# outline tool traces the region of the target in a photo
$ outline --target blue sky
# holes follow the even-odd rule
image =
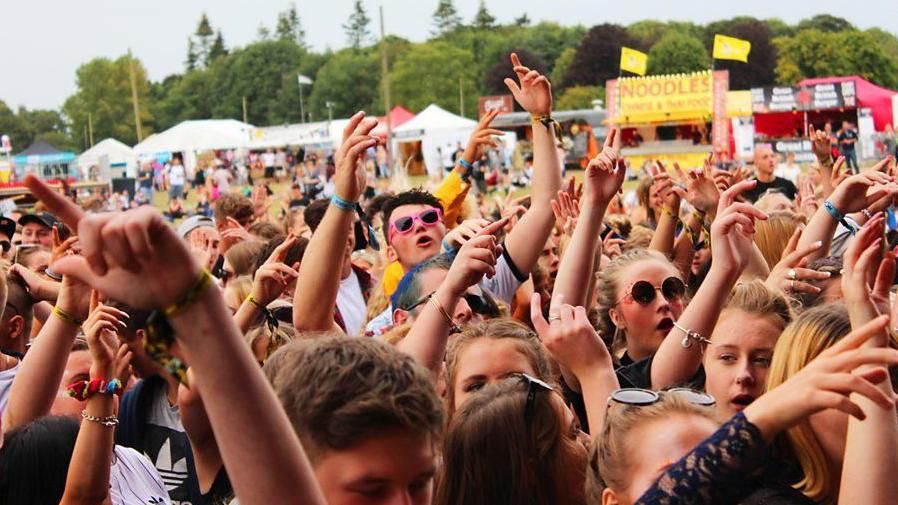
[[[96,56],[116,57],[131,49],[147,68],[151,79],[156,80],[183,70],[188,35],[193,31],[202,12],[207,13],[213,26],[222,30],[228,46],[244,45],[254,40],[260,24],[273,25],[277,14],[289,5],[289,0],[159,0],[136,2],[132,0],[7,0],[0,3],[0,98],[12,106],[24,105],[30,108],[56,108],[75,90],[74,73],[79,65]],[[500,21],[507,22],[526,12],[532,20],[548,20],[570,25],[581,24],[588,26],[605,22],[626,24],[643,19],[680,20],[700,23],[740,15],[749,15],[761,18],[778,17],[791,23],[822,12],[844,17],[861,28],[878,27],[898,34],[898,0],[871,0],[860,2],[821,0],[806,2],[775,0],[730,1],[656,0],[629,0],[623,3],[598,0],[486,0],[487,6]],[[353,0],[296,0],[309,44],[315,49],[340,48],[346,43],[341,26],[351,11]],[[376,21],[378,6],[384,6],[387,32],[418,41],[426,39],[431,28],[429,19],[438,0],[363,0],[370,16]],[[474,16],[479,0],[455,0],[455,4],[466,21]]]

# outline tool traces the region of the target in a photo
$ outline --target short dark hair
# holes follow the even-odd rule
[[[395,209],[405,205],[427,205],[439,209],[443,212],[446,212],[440,201],[432,194],[420,188],[410,190],[400,193],[385,202],[383,206],[383,231],[385,239],[389,244],[389,234],[390,218]]]
[[[216,224],[220,224],[225,223],[228,217],[233,218],[243,226],[246,226],[251,223],[255,215],[255,209],[252,200],[245,196],[232,193],[223,195],[213,204],[213,213]]]
[[[324,199],[320,199],[312,201],[303,212],[304,221],[309,228],[314,233],[322,220],[330,203],[330,200]]]
[[[395,194],[391,193],[381,193],[370,199],[364,213],[368,216],[368,218],[373,220],[379,213],[383,212],[386,203],[391,199],[395,197]]]
[[[250,226],[247,231],[251,234],[256,236],[264,240],[268,240],[280,236],[284,236],[285,232],[281,226],[267,221],[259,221]]]
[[[409,310],[410,307],[419,301],[423,295],[421,291],[420,278],[422,274],[435,269],[448,271],[451,267],[454,255],[447,253],[443,253],[434,256],[420,263],[407,272],[400,281],[391,299],[393,309]]]
[[[11,505],[43,503],[58,503],[63,495],[68,471],[79,429],[78,420],[65,416],[45,416],[5,433],[4,443],[0,451],[0,503]]]
[[[398,428],[409,432],[430,434],[436,444],[441,437],[444,423],[444,410],[430,372],[409,356],[382,342],[371,339],[329,336],[308,340],[297,340],[279,349],[268,361],[274,365],[263,368],[313,464],[317,463],[327,451],[347,449],[387,429]]]

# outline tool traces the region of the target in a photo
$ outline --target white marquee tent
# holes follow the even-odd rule
[[[422,155],[429,173],[438,174],[443,170],[441,164],[438,160],[437,148],[455,150],[458,143],[465,145],[470,135],[476,127],[477,122],[449,112],[432,103],[411,120],[401,125],[393,131],[396,144],[406,142],[421,141]]]
[[[252,150],[291,146],[338,147],[342,137],[342,131],[349,119],[334,119],[336,120],[307,123],[283,125],[254,128],[252,132],[252,138],[248,147]]]
[[[108,138],[101,141],[77,157],[77,163],[80,173],[86,175],[92,166],[97,166],[100,170],[100,176],[102,180],[109,180],[114,177],[121,177],[123,171],[130,177],[136,176],[137,162],[137,156],[131,147],[113,138]]]
[[[248,148],[251,139],[252,125],[231,119],[210,119],[208,120],[190,120],[180,123],[165,131],[152,135],[133,148],[137,155],[150,155],[158,153],[189,152],[197,152],[218,149]]]

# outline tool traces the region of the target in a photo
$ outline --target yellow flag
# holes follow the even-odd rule
[[[749,41],[717,34],[714,40],[713,59],[732,60],[747,62],[751,48],[751,44]]]
[[[646,72],[648,56],[644,53],[627,47],[621,47],[621,53],[620,66],[621,70],[625,70],[639,75],[644,76]]]

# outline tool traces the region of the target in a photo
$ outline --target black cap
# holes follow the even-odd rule
[[[6,217],[0,217],[0,233],[5,234],[10,241],[13,237],[16,231],[16,222],[10,218]]]
[[[37,223],[49,228],[56,226],[62,228],[60,221],[53,215],[47,212],[42,212],[35,214],[27,214],[21,217],[18,222],[19,225],[24,226],[29,223]]]

